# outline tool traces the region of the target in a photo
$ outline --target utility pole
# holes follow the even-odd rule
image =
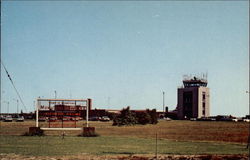
[[[247,114],[250,114],[250,105],[249,100],[250,96],[249,91],[246,91],[246,92],[248,95],[248,99],[249,113]],[[246,148],[248,149],[250,145],[250,132],[248,135],[247,147]]]
[[[17,115],[19,112],[19,103],[18,99],[14,99],[12,100],[16,100],[17,104]]]
[[[57,97],[57,93],[55,89],[54,93],[55,91],[55,100]]]
[[[108,97],[108,101],[107,106],[109,110],[110,108],[110,97]]]
[[[7,103],[7,112],[9,115],[9,101],[4,101],[2,102]]]
[[[33,101],[34,112],[36,109],[36,103],[37,102]]]
[[[19,113],[19,102],[17,98],[17,113]]]
[[[8,111],[7,111],[9,115],[9,102],[7,103],[8,105]]]
[[[163,112],[164,114],[165,102],[165,92],[163,90]]]
[[[7,103],[7,112],[9,115],[9,100]]]

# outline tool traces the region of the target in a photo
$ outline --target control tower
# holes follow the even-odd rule
[[[208,117],[210,114],[209,93],[209,89],[207,86],[207,75],[203,75],[201,76],[184,76],[183,79],[183,86],[179,88],[178,89],[178,102],[177,106],[178,112],[178,118],[180,119],[199,118],[204,117]]]

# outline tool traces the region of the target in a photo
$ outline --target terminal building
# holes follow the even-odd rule
[[[178,89],[178,93],[177,115],[178,119],[185,119],[196,118],[209,117],[210,113],[209,94],[209,89],[207,86],[207,80],[206,76],[202,75],[204,76],[202,78],[195,76],[194,77],[188,76],[190,77],[186,76],[183,78],[183,86],[179,88]]]

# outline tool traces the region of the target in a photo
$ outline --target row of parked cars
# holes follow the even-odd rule
[[[197,121],[227,121],[231,122],[229,121],[234,122],[250,122],[250,116],[242,117],[225,116],[222,116],[218,115],[218,116],[209,117],[193,118],[187,118],[184,120]],[[172,119],[167,117],[163,117],[162,119],[162,117],[158,120],[164,119],[162,120],[171,121]]]
[[[92,121],[110,121],[110,118],[107,116],[103,116],[101,117],[90,117],[89,120]]]
[[[244,118],[227,117],[203,117],[201,118],[190,118],[191,121],[224,121],[239,122],[250,122],[250,119]]]
[[[19,122],[24,122],[24,117],[23,116],[19,116],[16,118],[11,117],[13,116],[8,115],[7,116],[3,116],[2,115],[1,120],[5,122],[10,122],[14,121]]]

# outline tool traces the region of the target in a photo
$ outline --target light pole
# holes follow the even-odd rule
[[[35,106],[36,102],[34,100],[33,102],[34,112],[36,109],[36,104]]]
[[[247,147],[246,147],[248,150],[250,143],[250,133],[248,134],[248,138]],[[250,105],[249,100],[248,98],[249,111],[248,115],[249,113],[250,115]],[[250,97],[249,91],[246,91],[246,94],[247,92],[249,99]],[[247,117],[247,116],[246,115],[246,117]]]
[[[54,93],[55,91],[55,100],[57,97],[57,93],[55,89]]]
[[[247,114],[250,114],[250,105],[249,100],[250,96],[249,91],[246,91],[246,92],[248,95],[248,101],[249,109],[249,113]]]
[[[4,101],[2,102],[7,103],[7,112],[9,115],[9,101]]]
[[[108,97],[108,101],[107,106],[109,110],[110,108],[110,97]]]
[[[165,101],[165,92],[163,90],[163,112],[164,114]]]
[[[18,99],[14,99],[14,97],[13,100],[15,100],[17,103],[17,115],[19,112],[19,103]]]

